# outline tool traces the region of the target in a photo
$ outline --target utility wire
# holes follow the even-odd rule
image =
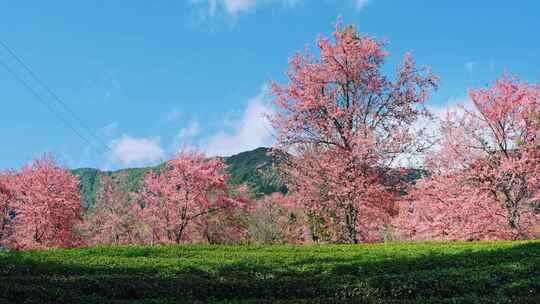
[[[0,58],[0,65],[7,71],[24,87],[39,101],[59,119],[65,124],[80,138],[91,146],[93,144],[84,136],[67,120],[54,110],[54,108],[41,97],[32,87],[3,61]]]
[[[65,102],[39,77],[33,71],[5,42],[0,39],[0,45],[28,72],[30,76],[46,90],[56,101],[62,105],[63,109],[67,112],[94,138],[108,150],[119,159],[120,159],[115,153],[97,134],[73,111],[69,107],[66,102]],[[73,127],[70,128],[74,129]]]

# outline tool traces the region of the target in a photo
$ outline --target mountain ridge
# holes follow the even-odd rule
[[[264,147],[260,147],[253,150],[246,151],[226,157],[221,157],[227,166],[227,172],[229,175],[229,184],[233,186],[237,185],[246,184],[254,197],[260,197],[275,192],[287,193],[287,190],[284,184],[280,182],[273,170],[273,165],[278,164],[279,158],[269,154],[270,148]],[[144,176],[151,171],[159,169],[164,163],[154,166],[135,168],[126,168],[113,171],[103,171],[99,169],[91,168],[82,168],[70,170],[78,178],[83,207],[90,208],[94,205],[97,192],[99,191],[101,178],[104,176],[108,176],[115,182],[122,185],[125,190],[129,192],[135,192],[139,190]],[[406,171],[394,176],[401,180],[411,184],[428,173],[424,170],[411,168]]]
[[[229,184],[234,185],[247,184],[254,196],[259,197],[276,191],[286,192],[286,188],[283,185],[269,179],[265,173],[272,169],[272,165],[276,163],[276,159],[268,154],[270,148],[264,147],[260,147],[253,150],[246,151],[226,157],[221,157],[227,166],[227,171],[229,175]],[[111,171],[92,168],[81,168],[70,170],[79,180],[79,187],[82,199],[83,207],[90,208],[94,205],[96,195],[99,190],[101,177],[108,176],[120,183],[124,184],[128,192],[135,192],[139,190],[142,181],[145,175],[151,171],[158,169],[162,164],[154,166],[135,168],[127,168]]]

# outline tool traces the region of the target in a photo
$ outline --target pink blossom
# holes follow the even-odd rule
[[[426,143],[412,127],[418,119],[429,116],[423,105],[430,92],[437,84],[438,79],[430,73],[429,69],[416,67],[411,55],[407,54],[395,77],[386,77],[381,74],[381,67],[388,54],[383,44],[370,37],[359,35],[352,26],[343,28],[338,21],[332,39],[323,37],[317,40],[319,58],[308,51],[304,54],[298,53],[289,60],[288,84],[273,83],[274,102],[278,110],[270,119],[277,132],[278,148],[293,154],[282,162],[280,169],[282,177],[298,204],[305,212],[313,238],[320,241],[324,240],[338,242],[371,242],[379,240],[379,230],[389,223],[397,190],[400,186],[389,181],[393,179],[389,169],[394,166],[398,157],[408,153],[419,153]]]

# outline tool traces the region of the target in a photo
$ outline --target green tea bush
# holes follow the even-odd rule
[[[372,245],[270,246],[157,246],[99,247],[78,249],[20,252],[0,252],[0,303],[540,303],[540,241],[519,242],[435,243],[392,243]]]

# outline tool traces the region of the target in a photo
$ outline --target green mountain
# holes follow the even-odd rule
[[[268,155],[269,149],[261,147],[251,151],[244,152],[228,157],[224,157],[224,162],[228,165],[229,181],[231,185],[247,184],[255,196],[260,196],[278,191],[286,192],[286,188],[272,177],[272,166],[275,162],[274,158]],[[83,206],[86,208],[93,206],[96,194],[100,186],[100,178],[105,175],[109,176],[113,179],[126,179],[121,183],[127,185],[127,190],[133,192],[138,190],[145,175],[153,169],[158,169],[159,165],[155,167],[133,168],[125,169],[114,171],[103,171],[91,168],[83,168],[72,170],[72,173],[79,178],[81,195],[83,200]]]
[[[269,149],[262,147],[254,150],[240,153],[223,159],[226,164],[229,175],[229,184],[234,185],[247,184],[255,197],[258,197],[275,192],[281,192],[286,193],[287,188],[278,180],[272,166],[278,162],[278,158],[268,155]],[[103,171],[91,168],[74,169],[72,173],[78,177],[80,182],[80,190],[85,208],[93,206],[96,194],[99,189],[101,177],[105,175],[109,176],[118,183],[125,186],[129,192],[135,192],[139,190],[144,176],[152,170],[159,169],[160,165],[153,167],[135,168],[131,168],[114,171]],[[394,174],[396,181],[401,180],[411,184],[428,173],[418,169],[410,169],[403,173]]]

